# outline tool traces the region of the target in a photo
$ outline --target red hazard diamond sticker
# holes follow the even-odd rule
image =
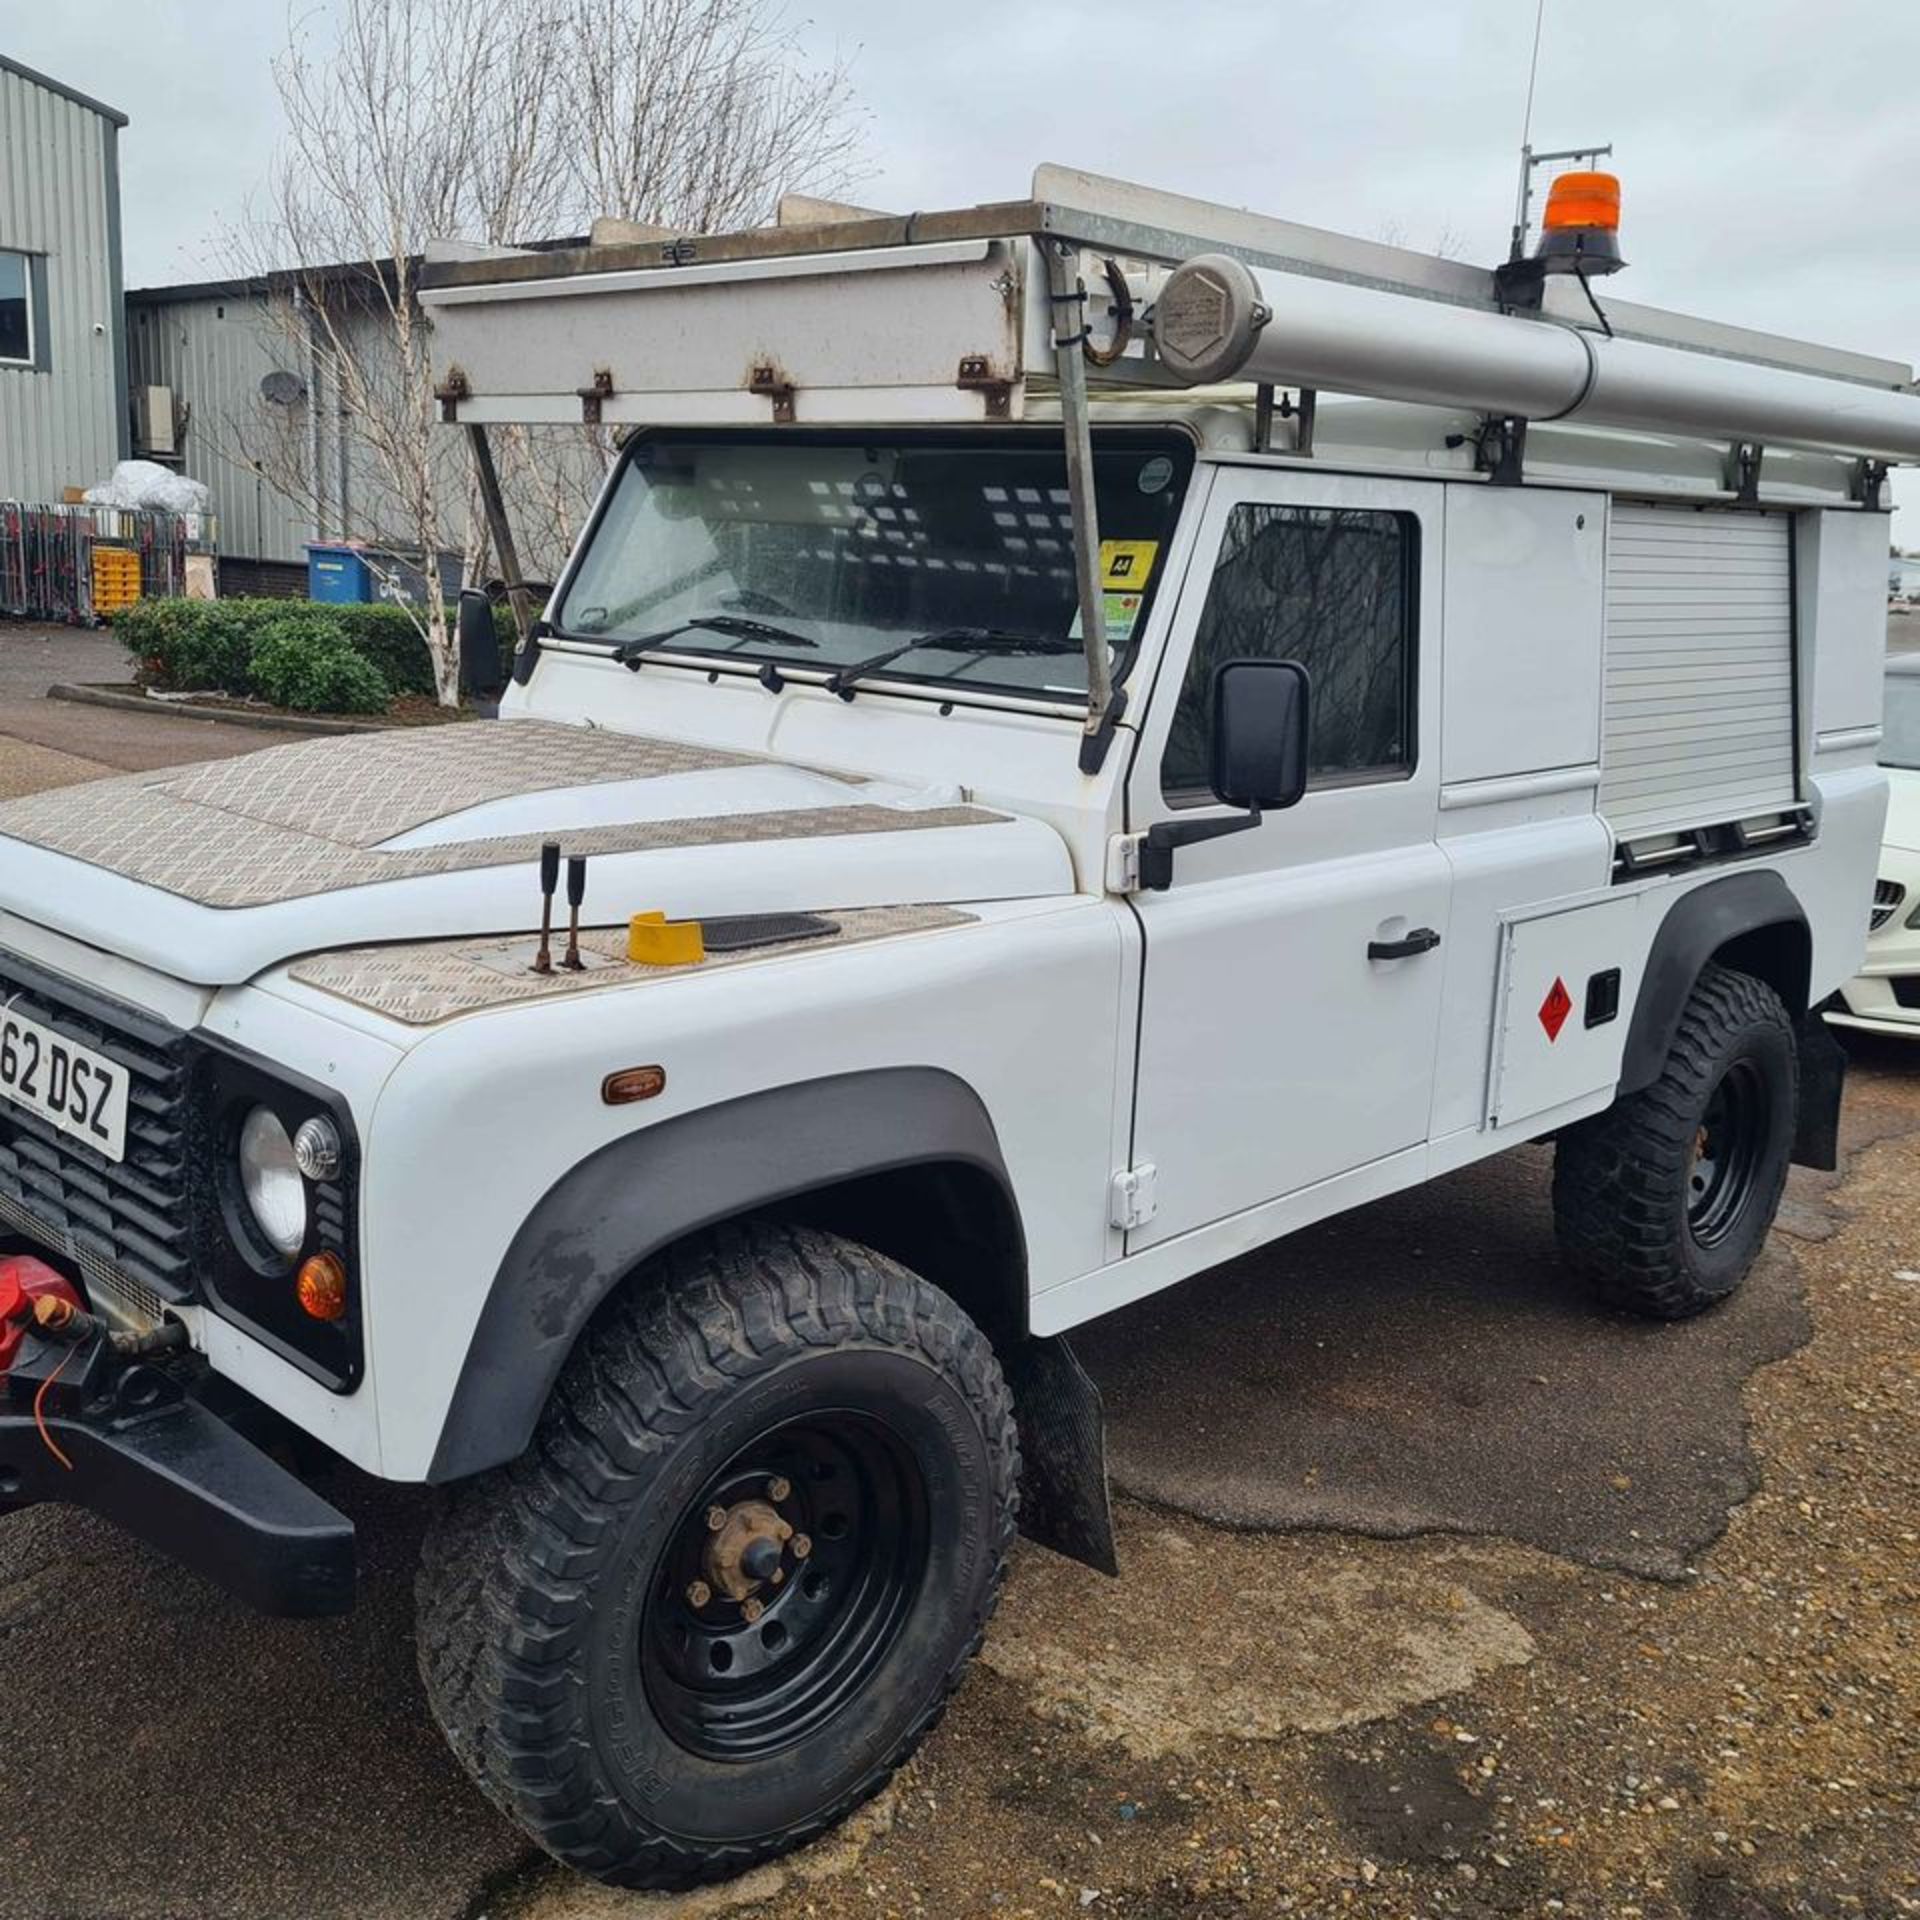
[[[1557,975],[1538,1011],[1538,1017],[1551,1043],[1556,1040],[1572,1009],[1572,1001],[1563,980]]]

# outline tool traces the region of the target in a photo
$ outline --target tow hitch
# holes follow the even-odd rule
[[[175,1321],[143,1333],[118,1331],[88,1311],[72,1283],[37,1259],[0,1255],[0,1513],[54,1500],[89,1507],[269,1614],[316,1615],[345,1611],[352,1603],[355,1575],[355,1531],[348,1520],[195,1397],[205,1377],[174,1357],[187,1346],[187,1331]]]

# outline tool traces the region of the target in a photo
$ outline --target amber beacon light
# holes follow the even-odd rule
[[[1583,282],[1619,271],[1625,265],[1618,239],[1621,208],[1620,181],[1613,173],[1589,170],[1565,172],[1552,181],[1542,216],[1539,242],[1531,256],[1517,257],[1494,269],[1494,280],[1502,305],[1511,310],[1539,310],[1544,284],[1548,276],[1575,275]]]
[[[1561,175],[1551,183],[1542,225],[1547,233],[1586,228],[1617,234],[1620,222],[1620,183],[1616,175],[1597,171],[1574,171]]]

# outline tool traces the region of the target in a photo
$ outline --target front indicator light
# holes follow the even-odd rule
[[[344,1264],[337,1255],[329,1252],[314,1256],[302,1264],[297,1277],[296,1290],[301,1308],[313,1319],[323,1322],[337,1322],[345,1315],[347,1304],[347,1276]]]

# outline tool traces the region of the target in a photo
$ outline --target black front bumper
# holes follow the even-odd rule
[[[30,1404],[37,1381],[0,1375],[0,1512],[46,1502],[64,1502],[91,1509],[265,1613],[287,1616],[319,1616],[348,1610],[355,1587],[355,1537],[352,1523],[220,1417],[190,1397],[130,1412],[47,1407],[43,1437]],[[72,1463],[64,1466],[48,1440]]]

